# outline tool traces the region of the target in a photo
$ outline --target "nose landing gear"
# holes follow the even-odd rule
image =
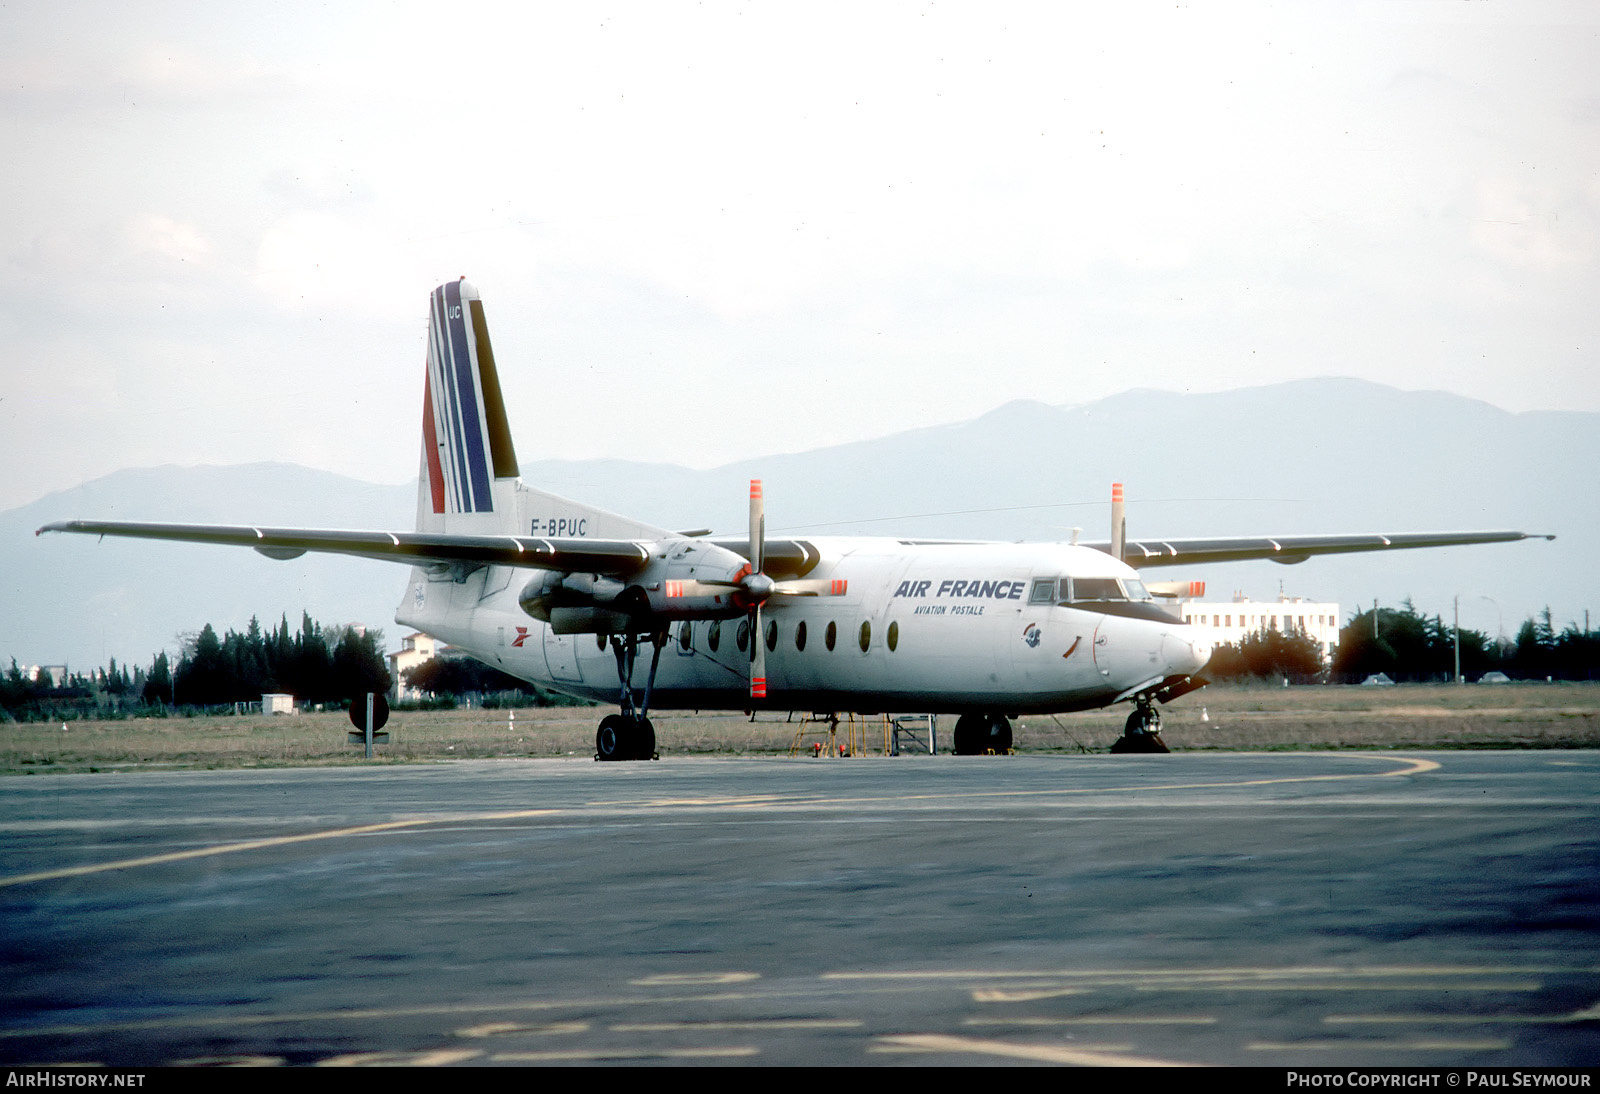
[[[1135,708],[1126,721],[1124,735],[1115,742],[1109,750],[1113,753],[1167,753],[1171,751],[1160,737],[1161,718],[1153,697],[1146,695],[1135,699]]]

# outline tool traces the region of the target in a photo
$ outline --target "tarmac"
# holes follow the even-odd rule
[[[325,1064],[1209,1064],[1295,1066],[1594,1066],[1600,1054],[1600,753],[1589,751],[673,760],[610,764],[571,760],[463,761],[431,765],[11,777],[0,782],[0,1062],[13,1065]]]

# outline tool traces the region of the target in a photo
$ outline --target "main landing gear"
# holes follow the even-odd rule
[[[1010,722],[1003,714],[965,714],[958,719],[954,729],[953,751],[957,755],[1005,754],[1011,750],[1013,738]]]
[[[654,727],[646,716],[662,650],[667,640],[666,631],[648,635],[611,636],[611,645],[616,657],[619,680],[621,713],[604,717],[599,726],[596,737],[596,759],[606,761],[656,759]],[[631,679],[640,641],[646,639],[652,643],[653,650],[642,702],[635,708]]]
[[[1154,699],[1149,696],[1140,696],[1135,701],[1135,708],[1126,722],[1124,735],[1113,744],[1110,751],[1114,753],[1166,753],[1170,751],[1160,736],[1161,718]]]

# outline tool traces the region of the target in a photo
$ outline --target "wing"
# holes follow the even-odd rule
[[[1525,533],[1518,531],[1461,532],[1333,535],[1321,536],[1309,535],[1129,540],[1124,547],[1124,562],[1137,569],[1165,566],[1266,559],[1284,564],[1300,563],[1314,555],[1322,555],[1519,541],[1532,538],[1555,539],[1554,535]],[[1111,543],[1101,541],[1083,544],[1111,554]]]
[[[415,565],[463,563],[486,564],[624,576],[641,571],[651,559],[648,545],[640,541],[416,532],[362,531],[95,521],[70,521],[47,524],[35,533],[56,532],[117,536],[250,547],[273,559],[291,559],[307,552],[333,553]]]

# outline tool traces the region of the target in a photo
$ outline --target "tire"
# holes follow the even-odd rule
[[[1002,715],[993,715],[988,717],[983,751],[991,751],[997,755],[1004,755],[1010,752],[1013,742],[1013,732],[1009,719]]]
[[[983,715],[967,714],[959,718],[954,729],[953,738],[953,750],[956,755],[1006,754],[1012,748],[1013,734],[1009,719],[1002,715]]]
[[[979,755],[982,750],[979,744],[983,732],[982,719],[976,715],[967,714],[959,717],[953,731],[952,749],[955,755]]]
[[[638,718],[632,728],[631,738],[633,747],[632,754],[633,759],[649,761],[655,758],[656,742],[656,737],[653,725],[648,718]]]
[[[608,715],[603,719],[598,728],[596,738],[596,759],[603,761],[618,761],[632,757],[629,745],[634,735],[629,732],[630,727],[621,715]]]

